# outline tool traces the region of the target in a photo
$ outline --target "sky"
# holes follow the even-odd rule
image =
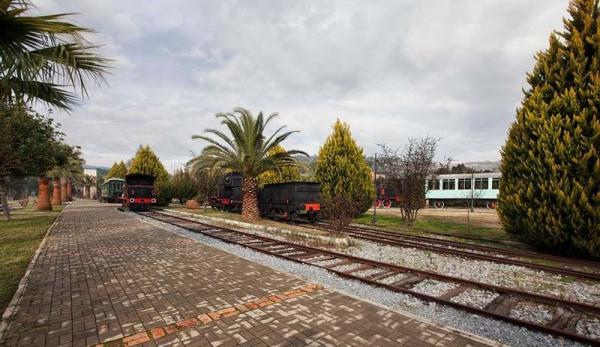
[[[291,130],[299,130],[283,144],[289,149],[300,149],[315,155],[338,118],[350,125],[354,137],[367,156],[375,153],[380,142],[392,147],[402,147],[409,137],[433,136],[440,139],[436,160],[450,157],[458,162],[497,160],[526,85],[526,73],[533,68],[535,52],[546,49],[551,31],[562,30],[562,19],[566,14],[567,0],[479,0],[309,1],[243,0],[187,1],[34,0],[38,13],[77,13],[68,20],[97,31],[87,38],[100,46],[99,52],[113,60],[106,83],[92,88],[71,113],[55,112],[51,115],[61,124],[68,143],[81,146],[87,163],[91,165],[110,166],[114,161],[131,159],[140,144],[150,144],[170,172],[201,151],[204,143],[190,138],[208,128],[220,128],[214,114],[241,106],[255,113],[280,114],[269,130],[285,125]]]

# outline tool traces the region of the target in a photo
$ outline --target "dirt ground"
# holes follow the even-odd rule
[[[437,209],[433,208],[427,208],[419,211],[418,218],[439,218],[461,223],[467,223],[467,215],[468,209],[452,208]],[[502,227],[496,210],[494,210],[479,208],[470,213],[471,222],[477,225],[494,228],[500,228]],[[377,213],[397,216],[401,215],[399,208],[391,208],[389,209],[378,209]]]

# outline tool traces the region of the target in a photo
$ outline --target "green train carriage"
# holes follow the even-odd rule
[[[111,178],[107,180],[102,184],[101,195],[101,201],[109,203],[116,203],[121,201],[121,197],[123,192],[124,179],[118,178]]]

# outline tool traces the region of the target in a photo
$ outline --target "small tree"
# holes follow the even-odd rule
[[[133,173],[151,175],[155,177],[155,185],[157,192],[157,205],[163,206],[168,204],[170,202],[171,198],[169,186],[169,175],[157,156],[147,144],[146,146],[140,146],[134,157],[131,161],[131,165],[128,172],[130,174],[135,174]]]
[[[511,126],[506,143],[502,150],[502,181],[498,198],[498,210],[506,232],[531,245],[557,252],[583,256],[600,257],[600,62],[600,12],[597,0],[572,0],[568,9],[570,18],[564,19],[564,32],[551,34],[548,49],[536,55],[536,65],[528,77],[530,88],[526,90],[522,105],[517,111],[516,121]]]
[[[171,189],[171,193],[172,197],[178,199],[181,205],[190,199],[194,198],[198,193],[198,184],[193,178],[188,170],[182,170],[180,169],[175,172],[171,179],[170,185]]]
[[[96,177],[89,175],[85,175],[82,180],[82,182],[84,189],[84,198],[87,199],[93,198],[91,196],[91,187],[95,186],[96,184]]]
[[[361,213],[361,209],[362,207],[360,202],[356,201],[345,195],[335,197],[325,196],[320,200],[323,207],[323,212],[322,217],[329,220],[328,229],[338,233],[343,233],[352,222],[355,217]]]
[[[124,179],[127,173],[127,169],[123,161],[118,162],[120,163],[114,162],[106,176],[106,179],[115,178],[119,178]]]
[[[315,171],[315,177],[320,182],[323,200],[330,202],[330,207],[337,201],[354,201],[358,207],[354,212],[354,217],[368,210],[372,204],[375,197],[375,191],[374,184],[371,178],[371,171],[362,150],[352,137],[349,126],[338,119],[333,127],[333,131],[320,149],[317,159]]]
[[[217,192],[217,186],[219,178],[222,174],[221,170],[215,169],[205,168],[198,164],[198,162],[193,160],[188,163],[188,168],[190,173],[197,183],[198,193],[195,198],[203,203],[206,208],[206,204],[211,196],[214,196]]]
[[[437,144],[439,140],[431,137],[423,138],[409,138],[408,143],[402,151],[392,149],[383,144],[380,147],[382,152],[380,161],[382,170],[388,180],[395,182],[400,199],[400,205],[403,217],[411,224],[417,217],[418,211],[423,207],[427,188],[426,185],[427,179],[434,171],[435,167],[433,159],[435,155]]]
[[[280,183],[297,181],[301,179],[299,167],[296,165],[292,166],[283,166],[274,170],[270,170],[263,173],[258,177],[260,187],[266,184]],[[284,147],[279,145],[269,150],[269,155],[274,155],[278,153],[282,153],[286,151]]]
[[[11,219],[6,195],[7,189],[6,185],[9,177],[41,176],[55,164],[57,143],[61,138],[62,134],[57,131],[57,126],[52,120],[37,113],[27,111],[23,108],[0,108],[0,197],[6,220]]]

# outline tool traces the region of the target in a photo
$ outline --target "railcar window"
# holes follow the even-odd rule
[[[474,187],[475,189],[482,190],[487,190],[489,186],[488,183],[488,178],[475,178]]]
[[[455,188],[455,179],[443,179],[443,190],[454,190]]]
[[[471,179],[469,178],[465,179],[458,179],[458,189],[461,190],[470,190],[471,188]]]
[[[501,178],[493,178],[492,181],[492,189],[497,189],[495,190],[499,189],[500,179]]]
[[[428,190],[439,190],[440,188],[440,184],[439,180],[428,180],[427,182],[427,186]]]

